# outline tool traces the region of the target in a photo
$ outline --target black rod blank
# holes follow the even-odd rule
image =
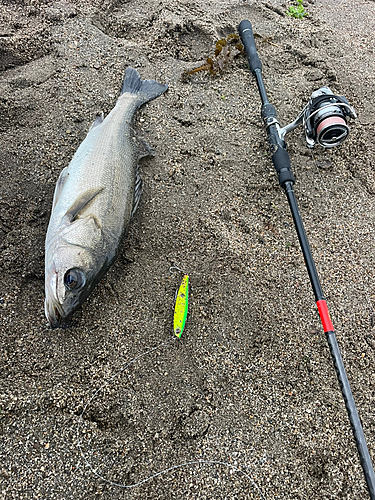
[[[367,485],[371,500],[375,500],[375,474],[361,423],[349,383],[329,313],[310,248],[293,190],[294,179],[291,169],[289,156],[286,143],[280,136],[276,112],[275,108],[269,103],[261,74],[262,66],[256,48],[251,23],[247,20],[243,20],[239,26],[239,31],[247,56],[250,69],[255,77],[262,102],[261,114],[266,128],[273,163],[278,175],[280,185],[285,191],[291,211],[310,280],[324,331],[326,335],[333,362],[349,418]]]

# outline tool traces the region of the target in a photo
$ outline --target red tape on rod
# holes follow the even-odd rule
[[[332,331],[334,331],[334,329],[330,316],[327,304],[325,300],[320,300],[316,302],[319,312],[324,331],[326,333]]]

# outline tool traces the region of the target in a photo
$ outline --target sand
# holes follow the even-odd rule
[[[296,180],[295,190],[371,454],[375,456],[375,355],[374,232],[375,228],[374,103],[374,1],[304,1],[309,16],[301,21],[287,16],[282,1],[255,2],[243,1],[153,0],[1,1],[0,17],[0,108],[1,114],[0,257],[0,499],[278,499],[368,499],[368,495],[355,444],[284,193],[280,189],[270,159],[260,113],[259,94],[244,56],[239,56],[215,76],[203,71],[183,79],[184,72],[200,66],[214,54],[216,40],[236,32],[241,19],[252,21],[269,99],[275,104],[282,125],[294,119],[316,89],[327,84],[336,94],[345,95],[359,114],[347,142],[337,149],[308,151],[300,128],[286,137]],[[56,179],[84,138],[96,114],[114,107],[126,66],[134,66],[144,78],[153,78],[169,85],[168,92],[139,110],[135,123],[139,136],[151,145],[157,156],[142,161],[143,197],[117,261],[74,318],[71,328],[50,330],[44,315],[44,242]],[[182,339],[173,341],[173,302],[183,274],[169,269],[175,263],[190,276],[190,308]],[[164,473],[130,490],[110,484],[133,485],[166,468],[199,460],[228,463],[190,464]],[[153,351],[125,365],[153,347]]]

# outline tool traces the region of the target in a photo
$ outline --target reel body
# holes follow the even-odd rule
[[[294,129],[302,123],[304,127],[307,147],[313,149],[316,143],[325,148],[331,148],[340,145],[349,135],[350,129],[347,123],[349,118],[355,119],[357,117],[353,108],[343,96],[337,96],[327,87],[323,87],[312,93],[310,100],[295,121],[280,129],[279,133],[282,139],[284,139],[285,134]]]
[[[350,129],[347,122],[348,117],[352,118],[356,118],[354,110],[349,104],[345,97],[335,96],[328,87],[323,87],[313,93],[304,113],[304,117],[303,121],[305,126],[306,141],[309,148],[313,148],[316,142],[325,148],[332,148],[342,143],[349,135]]]

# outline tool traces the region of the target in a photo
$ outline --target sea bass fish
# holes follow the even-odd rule
[[[56,184],[51,215],[45,242],[45,314],[51,326],[56,327],[63,325],[80,304],[86,299],[114,261],[120,243],[127,231],[132,216],[139,201],[142,185],[138,170],[138,160],[148,154],[135,135],[132,126],[132,119],[136,111],[140,106],[164,93],[168,87],[153,80],[141,80],[139,73],[129,66],[126,70],[120,96],[115,106],[106,118],[102,115],[97,118],[68,166],[63,169]]]

